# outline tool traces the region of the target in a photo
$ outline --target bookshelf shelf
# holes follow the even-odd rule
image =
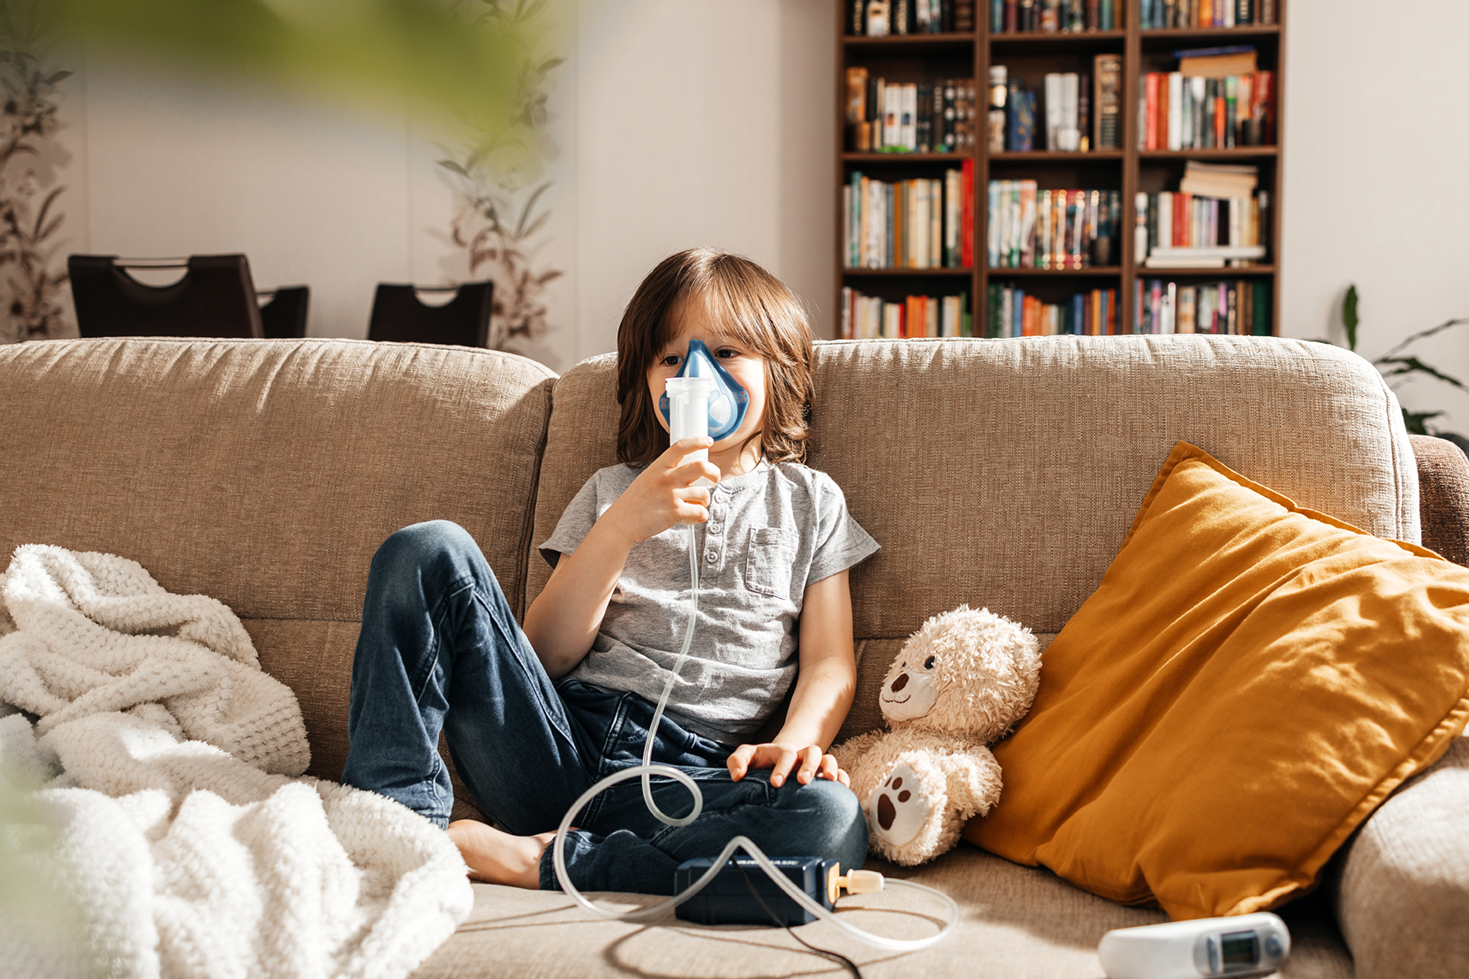
[[[1278,271],[1274,265],[1255,265],[1251,266],[1216,268],[1152,268],[1140,266],[1136,269],[1137,276],[1150,278],[1157,277],[1201,277],[1215,279],[1248,276],[1272,276]]]
[[[972,46],[975,40],[975,35],[971,33],[952,33],[891,35],[873,37],[849,35],[842,35],[841,40],[845,45],[855,48],[872,48],[877,49],[947,47],[961,47]]]
[[[1122,270],[1120,266],[1100,266],[1096,267],[1069,268],[1059,269],[991,267],[986,270],[988,277],[1004,279],[1022,277],[1073,277],[1096,276],[1115,278],[1121,274]]]
[[[990,162],[1009,163],[1032,163],[1039,164],[1055,162],[1078,163],[1093,161],[1120,161],[1126,157],[1122,150],[1093,150],[1084,152],[1044,151],[1012,152],[998,152],[987,154]]]
[[[989,35],[988,42],[994,50],[1012,52],[1017,54],[1055,50],[1062,50],[1072,53],[1120,50],[1127,36],[1125,31],[1091,31],[1087,32],[1060,32],[1054,33],[1016,32]]]
[[[842,268],[841,275],[851,277],[867,276],[872,277],[904,277],[927,276],[962,277],[973,276],[974,269],[966,267],[946,267],[928,268],[897,267],[893,268]]]
[[[968,154],[960,153],[915,153],[853,152],[849,151],[841,153],[841,160],[845,162],[888,164],[906,164],[926,162],[960,162],[970,158]]]
[[[1279,151],[1278,146],[1247,146],[1243,147],[1216,149],[1199,149],[1138,151],[1137,155],[1140,160],[1146,161],[1159,160],[1243,160],[1278,157]]]
[[[1144,30],[1139,32],[1142,41],[1159,40],[1182,40],[1195,41],[1201,39],[1219,38],[1226,39],[1275,37],[1280,35],[1282,31],[1280,25],[1266,26],[1251,26],[1228,28],[1215,27],[1205,28],[1173,28]]]
[[[1165,294],[1218,298],[1228,289],[1231,317],[1237,291],[1243,329],[1268,319],[1268,333],[1279,332],[1281,215],[1283,211],[1285,40],[1288,0],[1243,0],[1246,11],[1274,9],[1274,24],[1233,27],[1141,28],[1134,0],[1114,0],[1121,28],[1064,32],[991,30],[992,4],[986,0],[943,0],[942,7],[962,27],[971,9],[974,31],[868,37],[852,33],[854,11],[866,11],[866,1],[839,0],[834,4],[837,69],[835,189],[837,203],[835,228],[838,323],[851,323],[855,300],[901,309],[910,318],[941,298],[945,317],[956,294],[973,336],[993,335],[995,310],[1017,308],[1019,294],[1075,321],[1103,319],[1125,333],[1150,320],[1157,305],[1153,285],[1161,281]],[[1150,74],[1179,71],[1178,50],[1248,45],[1256,49],[1257,71],[1270,73],[1274,145],[1150,150],[1143,148],[1149,121],[1142,112]],[[1218,268],[1147,268],[1136,238],[1140,202],[1156,204],[1162,192],[1176,195],[1191,163],[1255,165],[1258,195],[1269,202],[1259,209],[1258,237],[1230,238],[1264,244],[1266,258],[1254,265]],[[1045,147],[1045,75],[1096,75],[1103,55],[1121,61],[1117,99],[1117,148],[1086,151],[990,151],[987,108],[990,67],[1006,65],[1009,80],[1036,94],[1036,147]],[[857,153],[847,130],[848,68],[863,69],[891,85],[950,86],[956,78],[974,80],[973,141],[959,152]],[[991,181],[1024,181],[1034,192],[1037,228],[1043,195],[1051,202],[1054,227],[1072,207],[1116,200],[1118,212],[1108,265],[1060,268],[989,267]],[[850,223],[868,213],[852,186],[854,172],[879,191],[873,214],[888,193],[886,208],[906,220],[942,209],[947,223],[954,170],[966,173],[969,214],[959,231],[970,236],[974,265],[961,268],[846,267],[865,248],[912,248],[914,231],[901,241],[894,227],[877,224],[877,238],[848,235]],[[1187,220],[1177,241],[1201,240]],[[1099,251],[1082,246],[1082,255],[1109,258],[1104,242]],[[1101,95],[1090,86],[1090,109],[1095,117]],[[1037,18],[1052,0],[1034,0]],[[1253,205],[1247,215],[1251,236],[1255,229]],[[1223,204],[1213,221],[1228,218]],[[1094,145],[1096,128],[1084,128]],[[1044,249],[1037,239],[1035,262]]]

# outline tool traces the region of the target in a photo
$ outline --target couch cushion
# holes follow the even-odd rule
[[[1177,440],[1190,441],[1301,503],[1383,536],[1416,542],[1419,537],[1416,471],[1395,399],[1375,369],[1359,356],[1327,345],[1280,339],[1179,335],[965,340],[834,341],[817,343],[810,464],[836,478],[856,519],[882,544],[882,551],[852,571],[856,639],[903,640],[929,616],[965,603],[1013,618],[1040,634],[1057,633],[1100,581],[1157,471]],[[536,514],[535,541],[548,538],[563,508],[592,472],[615,461],[615,355],[603,355],[576,366],[557,382]],[[881,678],[900,644],[882,643],[880,656],[863,656],[861,671]],[[539,558],[530,565],[528,601],[542,589],[550,571]]]
[[[1469,571],[1415,545],[1386,541],[1307,509],[1231,471],[1194,446],[1181,442],[1164,465],[1103,582],[1046,650],[1036,702],[1015,733],[993,750],[1005,774],[1005,794],[995,811],[966,825],[965,837],[1016,862],[1045,865],[1083,888],[1128,904],[1155,900],[1175,919],[1246,913],[1271,908],[1312,887],[1328,859],[1395,787],[1439,757],[1469,718]]]
[[[267,670],[292,686],[300,697],[313,749],[312,774],[336,777],[345,755],[345,720],[350,668],[370,558],[387,534],[414,521],[441,517],[461,523],[479,541],[516,610],[523,609],[525,563],[530,543],[530,513],[549,408],[553,372],[527,359],[498,352],[441,346],[341,340],[261,341],[100,339],[29,343],[0,348],[0,443],[0,556],[29,541],[115,553],[137,560],[171,592],[208,594],[226,603],[246,622]]]
[[[674,919],[671,913],[650,922],[604,921],[579,908],[563,893],[475,884],[475,908],[454,936],[414,973],[414,979],[436,979],[465,976],[535,979],[648,976],[696,976],[704,979],[842,975],[841,968],[803,948],[781,929],[740,926],[702,927]],[[963,843],[931,865],[907,869],[871,859],[866,866],[887,876],[913,879],[949,894],[962,908],[962,920],[949,939],[921,953],[901,954],[869,948],[821,921],[795,929],[806,942],[850,956],[868,979],[952,976],[997,979],[1031,976],[1049,979],[1095,979],[1103,973],[1095,948],[1106,930],[1166,921],[1162,912],[1120,906],[1074,888],[1045,871],[1015,865]],[[1289,975],[1326,979],[1352,979],[1352,966],[1323,902],[1308,899],[1280,910],[1293,936]],[[897,938],[919,938],[935,933],[932,919],[946,914],[937,900],[896,887],[880,894],[841,899],[842,919],[876,933]],[[590,895],[602,905],[630,910],[653,900],[631,895]],[[852,910],[858,906],[895,908],[898,914]]]
[[[1354,959],[1357,979],[1395,979],[1406,975],[1421,979],[1458,979],[1469,974],[1469,737],[1459,737],[1436,765],[1407,783],[1367,820],[1346,852],[1333,892],[1340,926]]]

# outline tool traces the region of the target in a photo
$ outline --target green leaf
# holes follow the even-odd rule
[[[75,73],[67,69],[55,72],[44,80],[44,83],[49,86],[53,86],[65,79],[72,76]]]
[[[1410,434],[1425,435],[1431,435],[1425,424],[1427,420],[1445,414],[1441,411],[1413,413],[1403,408],[1402,413],[1406,428]]]
[[[1465,389],[1465,385],[1457,379],[1442,373],[1434,368],[1425,364],[1416,357],[1382,357],[1374,362],[1380,369],[1385,365],[1392,365],[1383,373],[1388,377],[1397,377],[1422,372],[1461,389]]]
[[[1358,305],[1358,296],[1355,284],[1351,284],[1348,289],[1342,304],[1342,317],[1346,332],[1349,350],[1355,351],[1357,342],[1357,330],[1359,322],[1357,309]]]

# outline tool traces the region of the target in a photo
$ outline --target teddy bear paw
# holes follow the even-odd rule
[[[919,776],[905,763],[899,762],[891,771],[889,776],[873,794],[869,810],[870,831],[895,848],[907,843],[917,835],[929,816],[930,809],[929,800],[923,792]]]

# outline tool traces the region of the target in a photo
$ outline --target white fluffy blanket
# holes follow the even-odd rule
[[[6,976],[211,977],[403,977],[426,958],[466,916],[474,900],[461,858],[446,833],[385,797],[298,775],[310,760],[300,709],[291,690],[261,671],[253,645],[238,618],[214,598],[168,594],[138,563],[108,555],[29,544],[18,549],[0,582],[0,715],[0,790],[0,969]],[[40,717],[35,724],[3,703]]]

